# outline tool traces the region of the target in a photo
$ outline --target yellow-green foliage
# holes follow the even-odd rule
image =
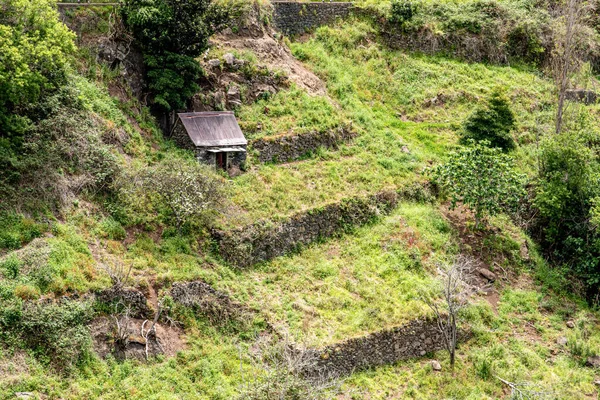
[[[392,187],[401,187],[415,180],[428,162],[439,160],[455,145],[457,129],[479,101],[487,97],[495,86],[505,87],[519,123],[515,133],[518,144],[528,145],[535,141],[535,128],[551,125],[551,82],[540,77],[534,70],[523,67],[500,67],[481,64],[468,64],[439,57],[422,56],[387,50],[375,41],[373,28],[367,23],[354,20],[337,27],[321,27],[309,41],[291,43],[293,52],[323,79],[335,105],[322,105],[326,99],[316,100],[293,89],[252,106],[243,106],[239,114],[241,125],[255,126],[260,122],[269,132],[294,126],[318,130],[329,125],[329,121],[350,120],[360,135],[354,142],[338,151],[319,151],[314,159],[283,165],[258,165],[232,183],[232,200],[246,212],[236,213],[230,224],[249,223],[258,218],[288,215],[298,210],[314,207],[349,196],[370,193]],[[527,153],[529,146],[523,146],[520,163],[535,165],[535,158]],[[324,119],[322,110],[333,110],[332,119]],[[264,108],[276,111],[273,115],[263,113]]]

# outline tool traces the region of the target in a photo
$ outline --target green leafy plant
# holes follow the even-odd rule
[[[476,228],[479,228],[484,217],[514,208],[525,193],[523,188],[524,176],[516,172],[511,158],[503,153],[499,148],[491,148],[487,142],[477,143],[470,141],[468,147],[463,147],[451,154],[447,162],[432,169],[431,174],[433,181],[439,185],[450,197],[452,207],[456,206],[459,202],[470,208],[475,216]]]
[[[467,144],[469,140],[473,140],[477,142],[487,141],[490,146],[500,148],[506,151],[516,148],[515,141],[511,135],[511,131],[515,126],[515,116],[510,107],[510,102],[505,93],[499,89],[495,89],[484,106],[477,109],[463,124],[463,130],[460,140],[461,144]]]
[[[563,263],[570,267],[585,282],[588,289],[588,297],[594,297],[600,283],[600,239],[598,221],[598,199],[600,199],[600,167],[595,150],[589,147],[589,143],[596,143],[597,139],[594,134],[568,132],[554,137],[542,143],[541,166],[533,203],[539,213],[538,223],[541,242],[544,247],[549,250],[548,255],[558,263]]]
[[[398,24],[403,25],[411,20],[416,12],[416,7],[414,3],[410,0],[395,0],[394,2],[392,0],[389,21]]]
[[[159,109],[166,112],[176,109],[185,108],[187,100],[200,89],[197,82],[203,72],[195,58],[200,56],[208,47],[208,38],[224,26],[233,14],[233,8],[220,5],[210,0],[125,0],[121,9],[125,24],[132,32],[143,52],[149,88],[153,91],[155,103]]]

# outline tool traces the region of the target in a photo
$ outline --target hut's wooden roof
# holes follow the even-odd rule
[[[233,112],[226,111],[224,112],[203,112],[179,113],[178,116],[187,132],[194,145],[200,147],[223,146],[233,146],[246,145],[247,141],[244,136],[238,124]]]

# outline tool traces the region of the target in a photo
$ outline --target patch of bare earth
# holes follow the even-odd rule
[[[489,247],[486,243],[486,239],[502,232],[498,228],[490,227],[480,230],[475,230],[469,222],[474,220],[473,213],[462,205],[452,209],[446,204],[441,209],[445,217],[459,234],[459,244],[461,253],[470,255],[473,259],[475,264],[468,276],[469,283],[478,289],[479,294],[483,296],[496,313],[501,298],[497,287],[519,281],[520,276],[516,271],[502,267],[507,256],[501,252]]]
[[[211,40],[212,45],[217,47],[238,50],[250,50],[255,54],[261,63],[266,65],[271,70],[278,70],[283,72],[297,85],[305,90],[310,94],[323,96],[327,95],[326,87],[323,81],[312,72],[306,68],[303,64],[292,55],[291,51],[286,45],[275,39],[275,33],[270,27],[265,27],[259,23],[250,21],[246,27],[242,28],[235,34],[229,29],[218,35],[214,36]]]
[[[183,338],[183,330],[179,327],[157,322],[154,326],[155,333],[148,333],[154,321],[131,318],[119,318],[102,316],[96,319],[89,325],[93,340],[93,348],[98,355],[103,358],[110,354],[122,359],[133,359],[144,360],[148,357],[163,355],[170,357],[175,356],[177,352],[185,348],[185,342]]]

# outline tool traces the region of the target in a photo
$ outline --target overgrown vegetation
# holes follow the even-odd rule
[[[554,84],[535,67],[470,64],[445,58],[393,51],[379,42],[378,31],[367,19],[355,19],[337,26],[319,28],[312,35],[290,44],[294,53],[326,83],[328,96],[311,96],[295,86],[237,109],[240,125],[253,137],[312,130],[323,132],[349,120],[358,133],[356,141],[337,150],[320,150],[307,159],[283,165],[255,165],[245,174],[227,181],[195,163],[190,154],[163,141],[147,111],[133,99],[117,101],[102,88],[106,83],[114,94],[118,73],[98,64],[90,53],[82,64],[87,80],[66,63],[57,66],[65,75],[35,96],[35,106],[7,104],[27,122],[19,152],[10,152],[15,180],[3,187],[12,200],[0,214],[0,397],[13,397],[16,391],[30,391],[43,397],[133,399],[186,397],[204,399],[352,396],[356,398],[500,398],[515,388],[528,387],[557,398],[584,398],[594,396],[594,370],[585,366],[588,356],[600,354],[597,314],[573,296],[574,271],[593,300],[598,285],[597,228],[600,223],[597,151],[598,106],[566,108],[562,135],[553,135],[556,111]],[[304,360],[276,345],[255,356],[261,340],[276,340],[275,330],[301,345],[319,347],[389,328],[429,314],[421,295],[434,285],[434,268],[455,258],[463,250],[497,275],[496,285],[475,292],[462,316],[473,332],[473,340],[456,347],[456,373],[433,372],[427,360],[413,360],[352,375],[345,384],[322,387],[297,372]],[[219,212],[220,227],[231,228],[263,218],[275,220],[340,200],[424,183],[426,167],[432,165],[451,198],[473,209],[478,226],[485,220],[488,230],[474,230],[442,205],[404,202],[388,216],[362,228],[348,226],[343,236],[318,242],[289,257],[280,257],[243,271],[232,270],[217,257],[204,229]],[[146,362],[99,360],[90,351],[89,321],[107,310],[101,306],[91,307],[80,296],[111,285],[132,285],[172,308],[168,290],[173,282],[203,280],[252,311],[252,323],[241,323],[205,298],[197,310],[173,306],[167,321],[182,328],[186,342],[175,357],[159,356]],[[394,2],[391,21],[407,38],[421,33],[426,44],[450,44],[449,53],[471,50],[474,57],[503,63],[517,59],[539,62],[545,43],[547,11],[528,1]],[[202,25],[212,12],[210,3],[203,3],[198,18],[187,19],[192,4],[158,0],[127,3],[139,36],[146,38],[147,66],[161,112],[185,105],[189,93],[179,89],[188,82],[193,86],[198,66],[193,59],[214,27]],[[551,265],[542,260],[534,243],[503,213],[520,200],[534,215],[532,229]],[[529,198],[523,198],[524,171],[529,179]],[[29,201],[32,218],[22,215],[24,200]],[[461,137],[465,146],[449,154]],[[24,2],[7,0],[7,4],[32,7]],[[10,57],[28,46],[10,48]],[[436,353],[444,366],[447,355]],[[159,15],[135,11],[165,11]]]
[[[183,109],[187,106],[187,102],[200,88],[197,83],[203,71],[196,60],[208,47],[208,38],[223,27],[233,14],[232,9],[210,0],[179,1],[175,0],[126,0],[121,9],[125,24],[131,31],[144,54],[144,60],[149,89],[152,91],[154,103],[162,112]]]

